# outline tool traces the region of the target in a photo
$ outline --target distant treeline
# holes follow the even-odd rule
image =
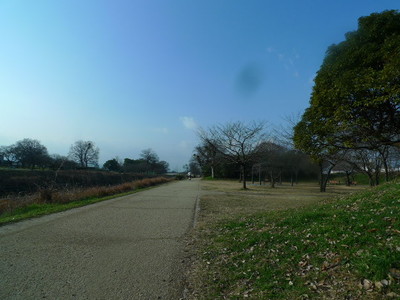
[[[14,144],[6,146],[0,146],[0,167],[24,169],[29,169],[33,170],[38,169],[64,170],[87,169],[99,169],[99,148],[91,141],[78,141],[71,145],[68,156],[63,156],[56,154],[49,154],[47,148],[37,140],[27,138],[18,141]],[[145,149],[140,154],[138,159],[125,158],[123,161],[118,158],[111,159],[105,162],[103,166],[104,170],[119,172],[138,173],[145,174],[148,176],[160,175],[168,172],[169,164],[165,161],[161,161],[156,153],[151,149]]]

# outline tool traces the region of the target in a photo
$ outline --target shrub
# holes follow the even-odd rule
[[[52,203],[53,201],[53,191],[51,189],[47,188],[44,188],[39,190],[39,198],[40,202],[48,203]]]
[[[175,180],[181,180],[185,179],[185,176],[183,174],[179,174],[175,176]]]

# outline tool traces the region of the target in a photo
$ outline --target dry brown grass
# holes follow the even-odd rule
[[[19,208],[25,207],[31,204],[54,203],[68,203],[74,201],[92,198],[99,198],[133,191],[137,189],[150,187],[171,181],[171,179],[160,177],[155,178],[148,178],[116,185],[91,187],[89,188],[78,188],[58,190],[57,189],[45,188],[40,189],[37,193],[30,195],[18,196],[14,195],[0,199],[0,214],[7,212],[11,212]]]
[[[308,205],[343,194],[355,192],[366,188],[366,186],[354,186],[348,187],[344,185],[333,185],[327,187],[327,192],[321,193],[316,183],[302,183],[292,186],[288,183],[284,183],[273,188],[268,185],[256,185],[248,184],[248,190],[241,189],[241,185],[238,181],[218,180],[211,181],[201,181],[201,187],[203,195],[201,198],[201,209],[199,221],[206,224],[228,218],[248,215],[261,212],[286,209],[291,208],[296,208]]]

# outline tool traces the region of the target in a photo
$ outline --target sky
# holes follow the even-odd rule
[[[37,139],[53,154],[67,155],[71,145],[78,140],[93,141],[100,149],[100,165],[114,157],[138,159],[142,150],[150,148],[156,152],[160,159],[168,162],[171,170],[182,170],[193,154],[194,148],[199,142],[196,132],[199,127],[208,128],[214,125],[237,121],[245,122],[266,121],[268,130],[287,125],[287,119],[302,113],[308,106],[314,78],[330,45],[343,41],[345,33],[357,29],[357,18],[390,9],[400,9],[399,0],[339,0],[335,1],[313,0],[291,1],[247,0],[46,0],[0,0],[0,146],[7,146],[25,138]]]

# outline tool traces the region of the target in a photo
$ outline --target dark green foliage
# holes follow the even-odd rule
[[[316,77],[310,105],[303,117],[302,124],[297,125],[297,146],[305,147],[300,137],[306,129],[312,133],[309,138],[314,141],[313,145],[318,141],[317,145],[357,148],[367,147],[373,149],[380,145],[391,145],[399,142],[398,128],[400,127],[400,15],[397,11],[387,11],[380,13],[375,13],[359,19],[359,27],[357,31],[346,34],[346,40],[337,45],[332,45],[328,50],[323,63]]]
[[[119,172],[122,170],[122,166],[119,163],[117,159],[107,160],[103,165],[103,168],[110,171]]]
[[[46,147],[42,145],[38,140],[35,140],[26,138],[16,142],[16,144],[10,147],[13,157],[14,155],[14,160],[19,166],[27,168],[42,167],[47,165],[50,159]]]
[[[399,147],[400,139],[398,132],[400,125],[400,15],[398,11],[391,10],[373,14],[359,19],[358,30],[346,34],[345,41],[329,47],[322,65],[316,76],[310,104],[303,115],[301,120],[294,128],[294,141],[296,148],[301,150],[310,155],[320,166],[320,181],[321,191],[325,190],[330,170],[337,164],[344,161],[357,170],[368,175],[370,186],[379,184],[379,174],[381,169],[385,169],[385,180],[389,181],[389,169],[388,158],[393,146]]]
[[[147,149],[142,151],[140,159],[136,159],[125,158],[121,169],[125,172],[140,173],[148,175],[163,174],[167,173],[169,168],[169,164],[165,161],[160,161],[157,154],[151,149]]]
[[[186,176],[182,174],[179,174],[175,176],[175,179],[178,180],[182,180],[186,179]]]

